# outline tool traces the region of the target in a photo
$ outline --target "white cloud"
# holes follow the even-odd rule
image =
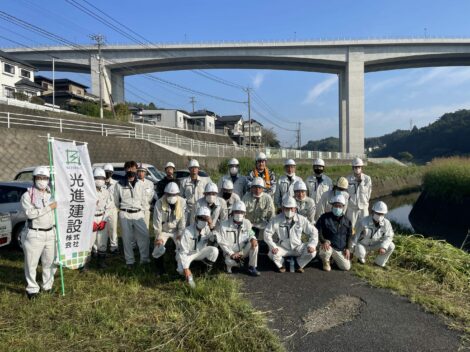
[[[393,88],[394,87],[402,84],[410,78],[406,75],[400,75],[400,76],[376,81],[370,84],[370,85],[366,83],[366,95],[375,93],[383,89]]]
[[[252,79],[252,84],[253,88],[257,89],[261,86],[264,81],[265,77],[266,74],[263,72],[257,72],[255,76]]]
[[[331,89],[333,85],[337,83],[337,78],[336,76],[332,76],[328,78],[317,84],[311,88],[308,92],[306,97],[303,101],[302,103],[305,104],[312,104],[316,101],[319,96]]]
[[[428,84],[432,82],[436,82],[440,86],[446,85],[447,86],[454,86],[459,85],[466,82],[470,80],[470,68],[466,67],[437,67],[432,69],[411,84],[412,87],[422,86]]]

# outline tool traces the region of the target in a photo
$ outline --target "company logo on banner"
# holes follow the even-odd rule
[[[92,237],[93,222],[97,199],[94,181],[87,145],[75,145],[74,143],[57,141],[53,140],[52,147],[55,176],[55,190],[57,205],[57,226],[60,242],[60,262],[67,268],[76,269],[82,267],[90,253]]]

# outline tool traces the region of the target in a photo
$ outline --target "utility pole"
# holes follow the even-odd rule
[[[192,111],[194,114],[195,110],[195,103],[196,101],[194,96],[190,97],[190,102],[192,105]]]
[[[301,122],[298,122],[297,137],[297,144],[298,148],[296,149],[300,150],[301,148]]]
[[[52,57],[52,97],[53,111],[55,111],[55,59],[56,58]]]
[[[252,145],[252,129],[251,110],[251,88],[249,87],[246,88],[247,96],[248,111],[249,125],[249,137],[250,149]]]
[[[104,115],[103,111],[103,107],[102,86],[102,67],[101,48],[102,44],[103,46],[104,40],[104,36],[100,34],[94,34],[90,36],[90,38],[95,41],[98,47],[98,64],[99,70],[98,68],[99,78],[99,88],[100,110],[100,118],[103,119]]]

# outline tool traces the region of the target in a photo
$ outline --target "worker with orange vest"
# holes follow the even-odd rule
[[[256,156],[255,163],[256,161],[256,167],[249,173],[247,177],[250,184],[257,176],[263,179],[265,186],[264,191],[273,197],[276,189],[276,177],[273,171],[268,169],[266,165],[267,161],[266,153],[259,152]]]

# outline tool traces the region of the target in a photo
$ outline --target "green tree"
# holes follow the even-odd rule
[[[271,129],[267,129],[263,127],[262,130],[262,137],[264,141],[266,146],[274,148],[280,148],[280,142],[278,138],[276,133]]]

